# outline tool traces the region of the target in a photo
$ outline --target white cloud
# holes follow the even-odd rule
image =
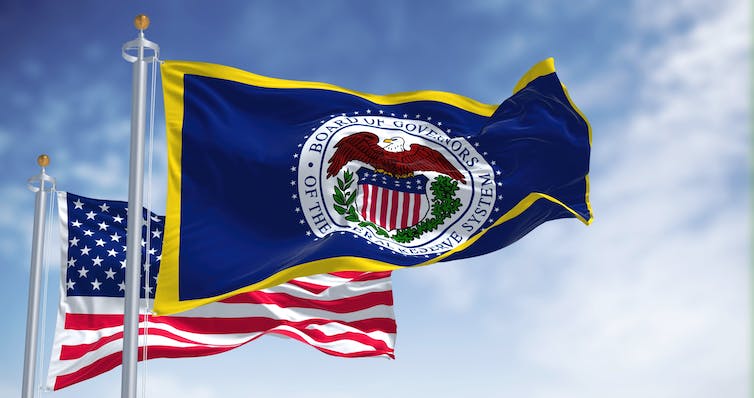
[[[741,2],[718,3],[689,12],[677,5],[639,2],[633,19],[639,21],[636,43],[626,43],[626,51],[616,50],[628,71],[640,71],[639,76],[618,71],[612,86],[632,87],[637,102],[625,109],[625,115],[607,125],[593,125],[592,198],[597,220],[587,229],[570,222],[549,223],[504,251],[484,258],[490,268],[497,276],[488,279],[486,291],[474,293],[466,304],[484,311],[490,335],[506,341],[496,351],[515,347],[512,361],[500,363],[542,376],[503,386],[502,391],[533,397],[707,397],[712,396],[743,397],[749,394],[750,349],[749,264],[750,221],[748,176],[749,162],[749,14]],[[428,279],[438,293],[447,292],[449,279],[484,287],[479,275],[454,276],[445,268],[446,275]],[[583,83],[591,103],[622,92],[599,89],[604,77],[599,75]],[[445,308],[449,303],[437,300]]]
[[[541,232],[537,244],[545,237],[561,243],[543,258],[550,262],[560,258],[561,269],[549,291],[525,295],[504,295],[516,301],[514,307],[526,330],[519,347],[519,356],[537,369],[559,377],[534,396],[691,397],[725,396],[748,397],[750,360],[748,245],[749,241],[748,181],[735,179],[748,165],[747,95],[748,71],[748,18],[735,3],[714,13],[694,20],[691,28],[676,34],[672,32],[646,50],[646,57],[637,61],[645,73],[637,84],[641,102],[627,114],[623,127],[611,133],[595,129],[594,150],[612,153],[596,164],[592,184],[597,220],[586,234],[567,235],[572,226],[553,226]],[[492,321],[498,330],[505,330],[505,317]],[[501,272],[501,278],[509,279],[510,270]]]

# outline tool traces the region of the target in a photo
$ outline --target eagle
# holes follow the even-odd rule
[[[363,162],[371,166],[378,172],[386,174],[396,178],[403,178],[412,177],[416,171],[434,171],[448,176],[465,184],[465,179],[459,170],[455,167],[439,152],[426,146],[418,144],[409,144],[407,149],[404,138],[396,136],[383,140],[387,145],[383,147],[378,144],[380,140],[373,132],[360,132],[343,138],[334,146],[336,150],[328,162],[327,178],[337,175],[348,162],[355,160]]]

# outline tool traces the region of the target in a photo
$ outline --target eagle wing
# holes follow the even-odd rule
[[[378,145],[379,139],[375,134],[368,132],[360,132],[346,137],[340,140],[335,146],[336,150],[332,157],[328,160],[327,178],[334,176],[351,160],[358,160],[378,168],[382,165],[381,158],[383,158],[386,151]]]
[[[447,175],[454,179],[466,184],[465,179],[461,172],[448,161],[440,152],[425,146],[417,144],[412,144],[410,150],[396,153],[400,159],[399,163],[408,170],[412,171],[432,171]]]

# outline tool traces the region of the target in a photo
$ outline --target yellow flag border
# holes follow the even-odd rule
[[[487,117],[494,113],[498,105],[484,104],[464,96],[440,91],[418,91],[384,95],[362,93],[326,83],[286,80],[262,76],[231,67],[207,63],[184,61],[165,61],[161,67],[167,133],[168,179],[166,215],[161,265],[154,304],[155,315],[171,315],[239,294],[274,286],[295,278],[315,274],[347,270],[362,271],[388,271],[407,267],[395,265],[372,259],[349,256],[322,259],[290,267],[254,284],[220,295],[201,299],[179,300],[179,264],[181,197],[181,169],[184,75],[188,74],[228,80],[265,88],[309,88],[335,91],[354,95],[382,105],[391,105],[415,101],[429,101],[442,102]],[[425,266],[439,261],[470,246],[491,229],[523,213],[536,201],[542,199],[548,200],[565,208],[586,225],[592,224],[593,216],[589,195],[589,175],[586,179],[585,199],[589,213],[586,219],[557,199],[546,194],[534,192],[528,195],[491,225],[451,251],[415,266]],[[522,76],[513,89],[514,95],[535,79],[555,72],[554,59],[548,58],[538,63]],[[587,119],[570,98],[566,89],[563,85],[564,93],[572,107],[587,124],[590,147],[592,140],[592,129]]]

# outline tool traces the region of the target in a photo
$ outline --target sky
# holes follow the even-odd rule
[[[221,355],[202,358],[153,360],[139,374],[149,396],[196,398],[256,396],[361,397],[655,397],[748,397],[751,393],[751,27],[751,4],[741,0],[520,2],[506,1],[253,1],[67,2],[6,0],[0,3],[0,34],[6,38],[0,72],[0,273],[5,281],[0,301],[7,304],[0,342],[0,397],[20,395],[34,200],[25,180],[40,172],[35,160],[41,152],[52,157],[47,172],[56,178],[58,189],[96,198],[127,199],[132,66],[120,57],[121,45],[136,36],[132,17],[145,12],[153,21],[145,36],[160,45],[162,59],[203,61],[227,65],[273,77],[331,83],[359,91],[380,94],[427,89],[449,91],[495,105],[508,97],[520,76],[541,59],[554,56],[559,77],[592,125],[591,200],[596,220],[588,228],[572,218],[546,223],[510,247],[481,257],[393,273],[397,327],[396,360],[333,358],[295,341],[268,336]],[[150,191],[153,210],[163,212],[166,173],[164,123],[158,94]],[[120,397],[120,369],[43,397]],[[57,239],[47,243],[46,348],[50,345],[58,296]]]

